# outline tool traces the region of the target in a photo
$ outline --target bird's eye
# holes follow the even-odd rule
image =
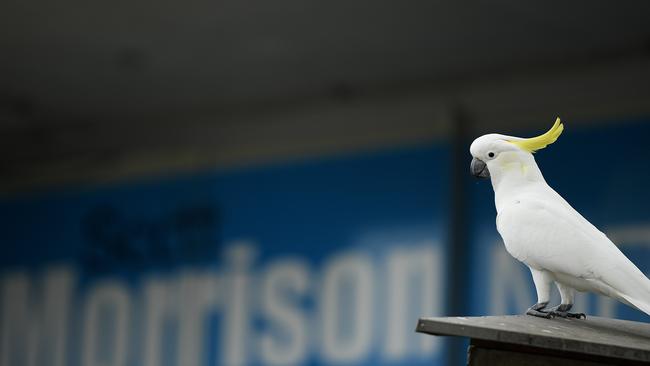
[[[489,158],[494,158],[495,154],[493,152],[489,152],[488,155]]]

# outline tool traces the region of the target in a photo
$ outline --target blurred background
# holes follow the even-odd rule
[[[650,35],[650,2],[499,1],[214,1],[156,2],[148,0],[101,2],[4,0],[0,12],[0,365],[168,366],[231,365],[464,365],[464,345],[413,333],[419,316],[520,314],[537,300],[528,270],[507,254],[496,231],[493,193],[489,181],[475,181],[469,174],[469,143],[488,131],[528,137],[545,132],[559,115],[567,127],[561,139],[535,156],[548,182],[578,210],[611,237],[645,274],[650,274]],[[648,316],[605,298],[581,295],[576,309],[593,314],[648,322]]]

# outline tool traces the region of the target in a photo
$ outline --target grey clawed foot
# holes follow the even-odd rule
[[[551,313],[534,310],[529,308],[526,312],[526,315],[530,315],[532,316],[550,319],[552,317]]]
[[[583,313],[574,313],[558,311],[551,311],[547,314],[549,314],[553,317],[571,318],[578,319],[586,319],[586,315]]]
[[[556,317],[567,318],[582,319],[586,319],[586,315],[583,313],[571,313],[568,311],[572,308],[572,304],[561,304],[550,309],[546,311],[544,310],[549,303],[545,302],[543,303],[537,303],[530,307],[526,312],[527,315],[550,319]]]
[[[568,311],[572,308],[572,304],[561,304],[549,310],[549,314],[554,317],[570,318],[579,319],[586,319],[586,315],[583,313],[571,313]]]
[[[553,316],[548,312],[542,311],[546,306],[549,302],[545,302],[541,303],[537,303],[532,306],[528,309],[527,308],[526,314],[528,315],[545,318],[550,318]]]
[[[568,317],[570,318],[583,319],[587,319],[586,314],[582,313],[567,313]]]

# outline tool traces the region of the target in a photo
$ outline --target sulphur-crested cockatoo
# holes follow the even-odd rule
[[[529,266],[536,289],[538,301],[525,312],[530,315],[544,317],[584,317],[584,314],[568,313],[573,304],[575,290],[593,292],[614,298],[650,315],[650,281],[617,247],[610,239],[582,216],[548,185],[533,157],[533,153],[555,142],[565,128],[558,118],[552,128],[544,134],[533,138],[521,138],[497,134],[489,134],[479,137],[471,144],[470,151],[473,158],[470,169],[475,177],[490,178],[494,189],[497,214],[496,225],[510,255]],[[547,308],[553,281],[561,294],[561,304],[552,308]]]

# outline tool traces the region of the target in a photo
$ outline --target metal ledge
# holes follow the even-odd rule
[[[570,352],[574,355],[583,355],[588,358],[599,357],[637,362],[650,363],[650,324],[590,316],[586,319],[545,319],[522,315],[512,316],[463,317],[446,317],[420,318],[416,328],[417,332],[435,335],[458,336],[471,338],[474,344],[478,340],[485,344],[504,344],[512,348],[512,345],[530,347],[553,354]]]

